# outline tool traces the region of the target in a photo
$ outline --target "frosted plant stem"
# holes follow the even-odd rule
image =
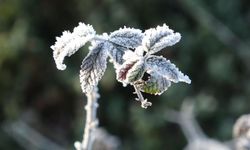
[[[85,107],[86,113],[86,119],[84,132],[83,139],[82,143],[76,142],[75,145],[76,149],[79,150],[92,150],[92,147],[95,136],[94,134],[95,130],[98,125],[97,111],[98,105],[97,100],[99,97],[98,90],[96,86],[91,92],[87,92],[86,94],[87,98],[87,103]]]
[[[134,85],[135,93],[136,95],[137,93],[138,98],[136,98],[136,100],[141,102],[141,107],[146,109],[147,107],[152,105],[152,103],[147,101],[147,99],[143,99],[145,98],[143,96],[137,87],[135,86]]]

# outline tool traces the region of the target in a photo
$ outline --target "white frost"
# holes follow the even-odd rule
[[[155,56],[153,55],[146,59],[146,69],[149,74],[152,72],[156,72],[158,74],[175,83],[180,82],[184,82],[190,84],[191,82],[191,81],[188,76],[183,74],[177,67],[168,60],[167,60],[163,57],[159,56]]]
[[[125,28],[120,28],[120,29],[115,31],[110,34],[110,41],[115,44],[126,47],[127,48],[135,48],[141,45],[142,40],[143,36],[143,34],[140,29],[129,28],[123,27]]]
[[[163,26],[157,26],[157,28],[152,28],[145,31],[145,35],[142,41],[142,45],[144,46],[146,51],[147,51],[151,54],[153,54],[159,51],[168,46],[171,46],[175,44],[180,41],[181,37],[180,33],[176,32],[175,34],[174,31],[170,29],[169,28],[166,24],[163,24]]]
[[[56,37],[56,41],[57,40],[54,45],[51,46],[51,49],[53,49],[53,55],[56,65],[59,70],[65,70],[67,65],[63,64],[64,59],[66,56],[70,56],[73,54],[87,42],[95,36],[95,31],[91,25],[87,25],[83,23],[78,23],[80,24],[76,27],[74,29],[72,33],[68,31],[64,31],[61,37]]]

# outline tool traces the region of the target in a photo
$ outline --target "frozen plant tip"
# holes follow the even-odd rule
[[[192,83],[188,76],[183,74],[177,67],[168,60],[161,56],[153,55],[157,52],[166,47],[171,46],[180,41],[181,37],[180,33],[175,32],[169,28],[166,24],[149,29],[144,32],[138,29],[130,28],[125,27],[110,33],[109,35],[105,33],[101,35],[97,35],[95,31],[91,25],[87,25],[83,23],[79,23],[79,26],[74,28],[73,32],[64,31],[62,36],[57,38],[56,44],[50,47],[54,50],[54,58],[58,69],[63,70],[67,67],[63,63],[64,57],[73,55],[79,48],[85,45],[85,43],[90,42],[89,52],[82,63],[80,73],[80,79],[82,91],[85,93],[92,91],[102,77],[106,69],[107,58],[110,58],[114,65],[117,75],[117,80],[125,85],[129,84],[135,87],[135,90],[138,96],[139,101],[144,102],[146,101],[142,98],[140,92],[143,92],[157,95],[161,94],[171,86],[171,82],[177,83],[178,82],[185,82],[189,84]],[[146,72],[151,76],[145,82],[142,78]]]
[[[57,37],[55,45],[51,46],[53,50],[53,54],[56,65],[59,70],[63,70],[67,68],[63,62],[64,58],[73,54],[88,42],[90,42],[89,52],[82,62],[80,73],[80,80],[82,91],[87,95],[91,95],[90,93],[96,92],[97,86],[105,71],[107,66],[107,59],[109,58],[114,65],[115,71],[116,69],[117,80],[124,85],[131,85],[135,88],[135,92],[138,96],[137,100],[141,102],[141,105],[144,109],[153,104],[144,99],[141,92],[158,95],[162,94],[165,91],[171,86],[171,82],[177,83],[178,82],[184,82],[190,84],[191,82],[188,76],[183,74],[177,67],[164,57],[153,55],[157,52],[180,41],[181,37],[180,33],[175,32],[169,28],[166,24],[149,29],[144,32],[138,29],[124,27],[109,34],[105,33],[101,35],[97,34],[91,25],[87,25],[83,23],[79,23],[78,27],[74,28],[73,32],[64,31],[61,37]],[[87,141],[81,149],[89,149]],[[87,118],[89,122],[96,122],[96,118],[92,116],[92,120]],[[148,79],[144,81],[143,77],[146,73],[149,75]],[[88,140],[90,138],[85,136],[84,140]],[[91,133],[89,132],[85,130],[85,132]],[[88,108],[87,110],[86,109],[88,115]]]

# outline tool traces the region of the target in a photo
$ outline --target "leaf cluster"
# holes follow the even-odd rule
[[[178,82],[185,82],[189,84],[192,83],[188,76],[183,74],[177,67],[164,57],[154,55],[154,54],[167,47],[175,44],[180,41],[181,37],[179,33],[173,31],[165,24],[149,29],[144,32],[138,29],[124,27],[109,34],[105,33],[101,35],[97,35],[95,31],[91,25],[87,25],[83,23],[79,23],[79,26],[74,28],[73,32],[64,31],[62,36],[57,38],[56,44],[50,47],[54,50],[54,58],[58,69],[63,70],[67,67],[63,62],[64,58],[73,54],[88,42],[90,42],[89,52],[82,62],[80,73],[80,80],[82,91],[85,93],[91,92],[101,79],[107,67],[107,60],[109,57],[116,71],[118,81],[123,83],[123,85],[133,85],[139,101],[141,101],[143,109],[152,104],[145,99],[144,99],[141,92],[158,95],[162,94],[165,91],[171,86],[171,82],[177,83]],[[149,76],[147,80],[142,80],[146,72]]]

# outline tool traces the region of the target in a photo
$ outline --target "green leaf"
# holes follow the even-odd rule
[[[136,62],[131,68],[128,72],[127,74],[126,81],[130,83],[134,82],[142,78],[145,72],[145,69],[144,62],[140,60]]]
[[[160,95],[165,91],[171,86],[171,82],[165,78],[158,75],[158,74],[155,73],[150,76],[150,78],[146,81],[140,81],[136,83],[136,86],[139,87],[140,90],[146,93],[158,95]]]

